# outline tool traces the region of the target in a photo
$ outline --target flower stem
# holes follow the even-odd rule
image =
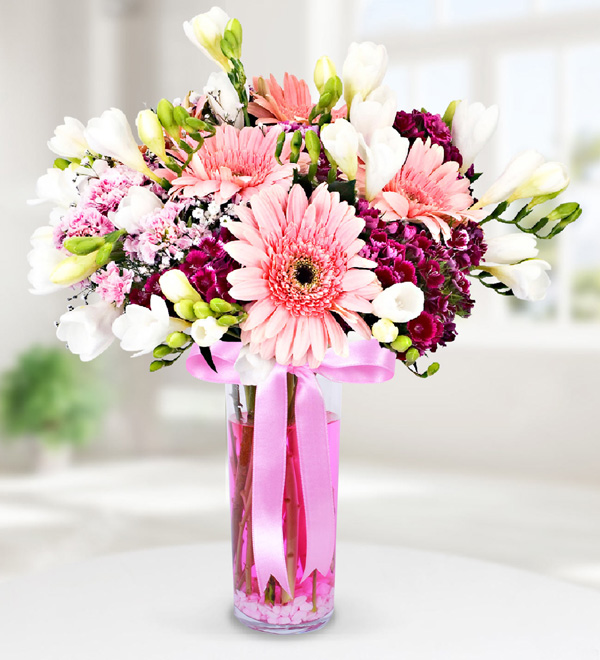
[[[313,604],[312,611],[315,612],[317,611],[317,571],[315,570],[312,574],[312,602]]]

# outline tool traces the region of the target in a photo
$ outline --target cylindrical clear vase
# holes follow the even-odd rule
[[[307,546],[306,522],[295,418],[297,411],[295,403],[296,376],[288,374],[288,419],[286,437],[285,483],[281,519],[289,586],[292,593],[287,593],[271,575],[264,592],[259,589],[254,558],[252,511],[254,416],[257,386],[226,385],[232,553],[234,592],[234,611],[237,618],[251,629],[279,634],[301,633],[318,629],[327,623],[333,612],[335,565],[335,552],[328,571],[324,575],[315,570],[303,580]],[[341,384],[317,377],[325,402],[329,461],[334,507],[337,520],[337,505],[341,396]]]

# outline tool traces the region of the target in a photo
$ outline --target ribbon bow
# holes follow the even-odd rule
[[[285,480],[287,423],[287,373],[297,375],[295,412],[301,482],[305,509],[307,549],[302,583],[315,569],[324,575],[328,572],[334,554],[336,521],[330,467],[325,404],[316,378],[317,374],[338,382],[367,383],[383,382],[393,377],[395,364],[394,352],[381,348],[377,340],[349,342],[349,357],[341,358],[329,350],[320,366],[315,371],[306,366],[298,367],[275,365],[266,382],[257,387],[254,418],[254,434],[252,500],[253,512],[253,549],[259,590],[263,593],[271,574],[287,593],[291,593],[287,574],[281,517]],[[235,365],[241,346],[240,342],[219,342],[210,349],[217,372],[211,369],[195,345],[186,364],[189,373],[198,379],[218,383],[241,384]]]

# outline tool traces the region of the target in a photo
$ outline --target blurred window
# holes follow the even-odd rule
[[[600,349],[600,140],[600,0],[503,0],[502,4],[474,0],[434,0],[426,2],[379,0],[358,0],[357,38],[386,43],[390,56],[388,83],[397,90],[400,107],[408,110],[418,106],[442,114],[448,102],[459,97],[499,104],[502,116],[495,138],[479,161],[485,173],[480,186],[489,185],[514,155],[526,148],[536,148],[548,158],[566,162],[573,179],[561,201],[579,201],[585,211],[581,218],[550,244],[539,240],[540,256],[552,262],[552,285],[546,301],[527,305],[511,298],[478,295],[487,312],[479,317],[493,318],[498,333],[517,320],[541,322],[551,341],[567,326]]]

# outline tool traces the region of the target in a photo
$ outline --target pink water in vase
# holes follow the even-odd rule
[[[272,576],[269,580],[265,590],[261,592],[257,580],[252,539],[252,489],[253,471],[252,467],[254,432],[253,415],[256,388],[227,385],[229,479],[230,488],[234,597],[234,610],[237,618],[252,629],[280,634],[307,632],[321,627],[330,619],[333,609],[335,566],[335,554],[328,571],[323,575],[317,569],[303,580],[307,544],[305,512],[298,449],[298,438],[295,420],[294,395],[295,377],[288,377],[288,419],[286,445],[285,481],[281,519],[288,579],[291,593],[287,593]],[[327,436],[334,507],[337,513],[338,468],[339,458],[341,385],[319,378],[327,409]]]

